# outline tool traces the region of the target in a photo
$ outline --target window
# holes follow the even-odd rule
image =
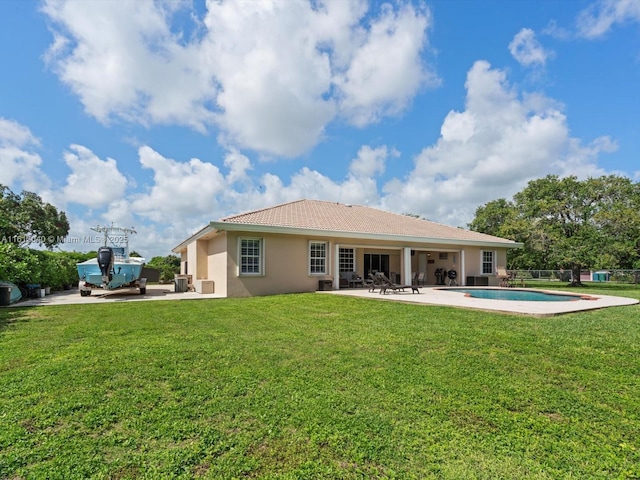
[[[447,260],[448,258],[448,252],[439,252],[439,259],[442,260]]]
[[[355,271],[354,252],[353,248],[339,248],[339,272],[351,272]]]
[[[482,251],[482,274],[494,274],[494,251]]]
[[[327,274],[327,242],[310,242],[309,247],[309,274]]]
[[[239,274],[251,274],[258,275],[262,274],[262,239],[250,238],[241,238],[240,241],[240,254],[239,252],[240,263]]]

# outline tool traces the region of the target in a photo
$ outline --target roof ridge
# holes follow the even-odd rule
[[[226,222],[234,218],[240,217],[251,214],[254,214],[271,210],[288,205],[302,202],[308,200],[303,198],[304,199],[300,199],[272,206],[254,210],[249,210],[220,219],[219,221]]]

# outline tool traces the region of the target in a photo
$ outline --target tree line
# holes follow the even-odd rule
[[[28,284],[38,284],[56,289],[65,288],[78,283],[76,264],[94,257],[96,252],[74,252],[52,251],[54,247],[62,243],[69,232],[69,224],[66,214],[52,205],[43,201],[41,197],[32,192],[24,191],[20,194],[14,193],[6,186],[0,184],[0,280],[10,281],[21,286]],[[153,257],[146,265],[161,270],[161,279],[172,280],[174,273],[179,273],[180,259],[172,254],[166,257]],[[32,248],[31,246],[43,247],[47,250]]]
[[[562,177],[549,175],[543,178],[530,181],[525,188],[510,199],[500,198],[477,208],[474,219],[468,226],[472,230],[510,239],[524,244],[524,248],[511,250],[508,255],[508,268],[513,269],[539,269],[546,270],[571,269],[574,284],[580,284],[580,269],[640,269],[640,185],[627,178],[614,175],[578,180],[576,176]]]

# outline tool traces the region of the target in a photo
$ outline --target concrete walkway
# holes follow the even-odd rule
[[[462,293],[449,291],[442,287],[419,287],[420,293],[416,294],[409,292],[388,293],[381,295],[377,291],[372,293],[365,288],[347,289],[317,292],[321,294],[352,296],[385,301],[397,301],[428,305],[439,305],[539,316],[548,316],[580,311],[599,309],[614,306],[634,305],[640,302],[632,298],[601,295],[592,295],[590,300],[579,299],[575,301],[555,302],[515,301],[480,299],[466,296]],[[173,284],[166,285],[147,285],[146,295],[140,295],[138,290],[118,290],[110,292],[95,291],[91,296],[81,297],[78,289],[56,292],[43,298],[28,299],[11,305],[13,307],[78,304],[99,304],[111,302],[127,302],[173,300],[193,300],[225,298],[216,294],[201,294],[194,292],[175,293]]]

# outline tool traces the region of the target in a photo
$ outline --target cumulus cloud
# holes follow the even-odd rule
[[[509,85],[505,71],[492,68],[486,61],[478,61],[468,71],[466,85],[467,93],[465,110],[461,112],[452,111],[444,119],[440,137],[436,143],[423,149],[415,158],[415,169],[404,179],[394,179],[384,186],[382,204],[392,211],[411,211],[441,222],[463,226],[470,221],[477,206],[498,197],[508,198],[524,187],[529,180],[551,173],[562,175],[574,174],[580,177],[604,174],[596,165],[597,155],[615,150],[617,144],[607,137],[600,138],[587,145],[570,136],[566,117],[558,103],[540,94],[519,94]]]
[[[357,158],[356,158],[351,162],[349,170],[355,177],[374,177],[384,172],[385,168],[385,162],[389,154],[387,146],[382,146],[374,149],[366,144],[359,149]]]
[[[393,10],[389,4],[384,4],[380,17],[373,21],[364,41],[354,53],[353,59],[345,72],[337,76],[336,82],[343,95],[340,104],[343,115],[347,116],[355,125],[363,126],[376,121],[384,116],[400,113],[419,88],[424,84],[437,85],[438,81],[437,77],[427,71],[421,63],[420,56],[425,46],[427,29],[430,23],[428,10],[416,10],[411,4],[405,4],[397,11]]]
[[[116,160],[109,158],[102,160],[89,149],[80,145],[71,145],[68,151],[64,153],[64,159],[71,172],[66,179],[66,185],[62,188],[63,196],[62,201],[75,203],[94,208],[103,207],[124,197],[128,184],[126,177],[119,171]]]
[[[33,151],[41,145],[39,139],[31,132],[29,128],[15,121],[0,117],[0,183],[13,189],[22,189],[30,191],[37,191],[49,183],[40,168],[42,161],[40,155]]]
[[[128,1],[117,2],[49,0],[43,4],[42,10],[51,19],[54,32],[54,41],[44,57],[62,80],[81,99],[87,113],[107,124],[113,117],[144,124],[182,124],[204,131],[207,124],[212,121],[213,115],[205,105],[215,98],[216,90],[211,83],[210,73],[196,46],[181,44],[178,36],[170,30],[169,22],[173,11],[166,8],[171,3]]]
[[[196,217],[206,213],[210,215],[214,212],[217,203],[216,197],[224,192],[226,185],[224,177],[216,165],[194,158],[186,162],[182,162],[166,158],[148,146],[142,146],[138,152],[142,167],[153,171],[153,183],[145,193],[134,195],[130,207],[134,213],[158,222],[168,222],[178,216],[192,216]]]
[[[308,2],[303,0],[246,2],[209,2],[201,19],[189,2],[163,2],[46,0],[41,8],[50,20],[54,39],[45,56],[49,65],[79,98],[88,113],[104,123],[117,119],[146,125],[165,124],[185,125],[204,132],[212,128],[219,128],[219,140],[224,144],[268,154],[289,157],[300,155],[322,140],[326,125],[339,116],[356,125],[362,126],[402,111],[423,86],[437,84],[437,79],[420,58],[428,43],[426,33],[431,22],[429,10],[408,4],[383,4],[377,12],[369,12],[367,4],[360,0],[333,2]],[[175,15],[186,10],[191,14],[192,27],[198,34],[187,36],[176,29]]]
[[[577,20],[577,34],[582,37],[592,39],[604,36],[614,25],[628,23],[640,23],[640,3],[636,0],[598,0],[580,13]]]
[[[547,60],[552,54],[552,52],[545,50],[537,39],[534,31],[527,28],[523,28],[515,35],[509,46],[509,50],[512,56],[523,66],[544,66]]]

